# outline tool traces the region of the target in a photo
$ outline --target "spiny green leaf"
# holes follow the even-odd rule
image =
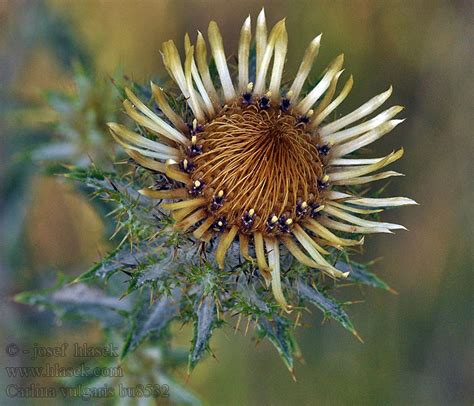
[[[181,263],[178,258],[173,258],[173,251],[169,248],[158,249],[154,252],[148,247],[148,256],[144,258],[144,260],[131,275],[129,286],[127,293],[128,294],[146,285],[154,287],[158,285],[161,292],[166,292],[169,285],[167,281],[171,280],[176,281],[177,271]]]
[[[74,180],[82,182],[94,190],[102,193],[109,192],[115,192],[115,193],[128,196],[130,200],[138,200],[147,206],[150,206],[150,199],[145,198],[139,194],[135,187],[131,187],[131,183],[134,179],[123,177],[116,173],[104,171],[98,167],[94,165],[84,168],[68,165],[67,168],[68,172],[63,174],[64,177]]]
[[[68,166],[68,173],[64,174],[65,177],[75,180],[83,182],[94,187],[101,185],[102,187],[111,188],[111,185],[101,183],[108,177],[112,179],[117,176],[113,173],[105,172],[95,166],[84,168],[73,166]]]
[[[295,348],[294,347],[294,340],[291,335],[289,322],[285,319],[276,315],[272,320],[265,317],[260,317],[257,324],[258,328],[258,332],[261,337],[265,337],[274,345],[291,374],[294,378],[294,368],[293,357]]]
[[[202,357],[205,350],[206,350],[214,328],[218,324],[217,321],[216,305],[214,297],[210,294],[203,297],[198,304],[196,311],[196,321],[194,327],[194,336],[192,342],[193,346],[189,355],[188,366],[188,371],[191,372]]]
[[[54,288],[36,292],[25,292],[16,296],[15,300],[22,303],[49,308],[56,312],[60,316],[64,316],[77,315],[87,320],[93,318],[98,320],[108,327],[115,326],[124,323],[124,318],[131,309],[131,302],[127,299],[121,300],[116,297],[107,295],[103,290],[80,283],[60,286]]]
[[[134,350],[146,339],[152,335],[159,336],[173,319],[179,314],[179,303],[181,295],[179,289],[175,289],[171,296],[163,296],[156,301],[150,306],[145,295],[143,295],[141,303],[139,303],[134,319],[135,321],[128,337],[121,356],[123,358],[130,352]]]
[[[325,316],[333,319],[337,321],[345,328],[360,340],[361,339],[354,327],[347,314],[342,308],[340,304],[333,299],[321,293],[314,287],[308,285],[301,280],[297,280],[296,287],[299,292],[300,297],[304,298],[316,306],[323,312]]]
[[[349,276],[347,280],[377,288],[383,289],[391,292],[395,292],[390,286],[374,274],[368,271],[366,265],[364,265],[352,262],[347,263],[347,262],[340,261],[334,266],[338,269],[344,272],[350,272]]]
[[[117,248],[100,261],[92,268],[76,278],[75,282],[83,282],[93,278],[110,278],[115,273],[121,270],[126,270],[133,268],[155,256],[156,244],[152,243],[142,244],[136,246],[124,246]]]
[[[145,267],[136,278],[137,286],[140,287],[146,283],[151,283],[161,279],[168,275],[170,271],[170,266],[172,262],[170,258],[165,259],[161,260],[156,263],[151,264]]]
[[[237,284],[237,288],[241,295],[242,301],[242,306],[246,311],[247,309],[253,313],[262,314],[260,313],[266,314],[270,313],[270,309],[268,305],[264,300],[257,292],[254,285],[250,283],[243,277],[239,279]]]

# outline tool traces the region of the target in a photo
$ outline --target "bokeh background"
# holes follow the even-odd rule
[[[385,218],[404,224],[410,231],[367,238],[363,260],[377,260],[373,269],[400,294],[396,295],[376,290],[353,291],[351,296],[362,302],[349,307],[350,316],[365,341],[363,345],[333,322],[322,325],[320,314],[312,314],[297,334],[306,361],[296,367],[297,383],[293,381],[273,348],[265,343],[259,344],[228,329],[217,333],[210,344],[218,360],[208,357],[189,378],[188,384],[208,405],[330,405],[361,404],[472,405],[474,401],[473,246],[473,187],[474,3],[470,1],[404,0],[305,1],[184,1],[91,0],[71,1],[0,0],[0,172],[1,196],[0,341],[2,366],[23,361],[6,357],[2,346],[8,342],[33,343],[59,343],[85,337],[91,342],[101,339],[97,325],[59,327],[52,316],[10,301],[15,293],[50,284],[52,270],[74,275],[83,271],[107,249],[109,233],[87,198],[62,181],[42,175],[37,167],[22,160],[22,152],[48,133],[48,126],[36,127],[52,119],[43,97],[46,90],[74,91],[71,70],[74,60],[89,64],[104,81],[119,69],[135,80],[144,82],[164,72],[159,51],[162,42],[171,38],[180,42],[185,32],[207,31],[208,20],[215,19],[223,32],[228,52],[236,47],[241,24],[249,12],[254,20],[263,5],[270,24],[285,16],[289,35],[288,73],[296,70],[307,43],[321,31],[324,35],[316,69],[322,70],[335,55],[344,51],[346,71],[354,74],[355,87],[340,112],[349,111],[392,84],[395,90],[390,102],[404,105],[406,122],[372,147],[377,156],[403,145],[406,153],[395,169],[407,175],[388,184],[386,194],[410,196],[421,204],[417,207],[403,208],[387,213]],[[190,337],[185,330],[180,342],[187,343]],[[1,369],[0,384],[9,383]],[[176,376],[185,380],[185,371],[177,371]]]

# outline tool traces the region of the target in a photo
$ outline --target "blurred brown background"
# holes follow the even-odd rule
[[[421,205],[388,212],[384,218],[402,223],[411,231],[367,238],[363,260],[380,259],[373,269],[399,292],[398,296],[375,290],[354,291],[351,296],[364,302],[350,307],[349,312],[365,343],[361,344],[333,322],[322,325],[319,313],[307,318],[308,328],[300,329],[298,336],[306,363],[296,367],[298,381],[294,383],[273,348],[266,344],[256,346],[249,336],[234,335],[232,331],[218,332],[210,344],[219,361],[209,356],[190,377],[189,384],[209,405],[416,404],[474,404],[473,248],[473,127],[472,113],[474,89],[474,3],[470,1],[383,1],[379,0],[341,1],[131,1],[64,1],[0,0],[0,95],[4,107],[17,100],[39,102],[43,89],[71,87],[71,77],[54,55],[54,49],[35,39],[35,33],[42,28],[38,7],[67,18],[84,47],[92,52],[94,64],[103,77],[121,67],[126,74],[139,81],[164,73],[159,50],[163,41],[171,38],[181,45],[185,31],[195,38],[196,29],[206,32],[208,22],[215,18],[224,34],[227,53],[235,50],[242,21],[250,13],[254,23],[260,8],[264,5],[269,25],[286,16],[289,35],[288,73],[296,70],[307,43],[322,31],[322,45],[316,68],[321,71],[334,56],[344,51],[346,73],[354,73],[355,87],[340,112],[349,111],[393,84],[395,90],[390,103],[404,105],[406,122],[372,147],[376,157],[402,145],[407,153],[394,169],[407,175],[390,183],[385,194],[409,196]],[[36,274],[49,267],[77,273],[85,269],[103,249],[108,237],[87,199],[56,180],[34,176],[24,207],[28,252],[20,252],[18,272],[2,264],[2,305],[0,343],[23,336],[24,323],[36,323],[27,315],[34,310],[11,304],[6,298],[29,287]],[[2,136],[15,137],[15,123],[1,119]],[[49,325],[35,327],[53,329],[56,342],[64,341],[62,328]],[[2,146],[0,169],[12,158]],[[1,232],[5,241],[11,231],[6,221]],[[2,184],[15,182],[2,171],[0,175]]]

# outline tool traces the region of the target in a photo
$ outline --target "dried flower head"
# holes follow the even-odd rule
[[[344,278],[349,274],[336,269],[327,259],[328,247],[343,248],[363,244],[363,238],[350,239],[337,235],[334,231],[353,234],[388,233],[404,226],[364,219],[359,216],[379,212],[382,207],[414,204],[409,198],[366,198],[347,193],[346,186],[363,184],[401,174],[391,171],[373,173],[403,156],[403,148],[382,158],[362,159],[349,155],[382,137],[404,120],[394,118],[403,108],[394,106],[363,122],[355,124],[372,113],[384,103],[392,93],[391,87],[350,113],[331,122],[326,121],[347,96],[352,88],[352,75],[336,95],[337,84],[342,74],[343,55],[338,56],[326,69],[320,81],[306,93],[303,89],[320,47],[321,34],[309,44],[294,80],[288,84],[282,83],[288,40],[284,19],[280,21],[268,32],[263,9],[257,20],[255,42],[255,63],[251,63],[251,19],[247,17],[241,29],[236,80],[232,79],[218,26],[214,21],[209,24],[208,35],[213,62],[217,70],[218,82],[211,75],[205,39],[199,31],[195,46],[186,34],[184,65],[173,41],[164,42],[162,52],[164,65],[187,102],[191,113],[183,114],[172,108],[164,90],[152,83],[152,94],[159,110],[158,114],[148,107],[131,90],[126,89],[127,99],[123,103],[126,113],[139,125],[140,133],[134,132],[121,125],[110,123],[111,133],[133,159],[142,167],[165,174],[169,180],[168,190],[143,189],[140,193],[153,199],[173,200],[160,206],[170,211],[176,221],[176,228],[206,242],[214,238],[220,239],[214,257],[222,269],[226,252],[235,239],[239,239],[241,256],[250,261],[254,254],[259,269],[280,305],[289,309],[280,284],[280,249],[282,245],[302,264],[319,270],[334,278]]]

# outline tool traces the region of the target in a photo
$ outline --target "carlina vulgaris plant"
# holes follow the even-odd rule
[[[162,50],[164,66],[186,100],[193,116],[183,117],[172,109],[164,89],[150,83],[154,101],[165,117],[161,118],[127,88],[123,108],[142,130],[140,134],[114,122],[109,124],[112,135],[134,161],[144,168],[165,174],[170,181],[169,189],[144,188],[139,192],[152,199],[167,200],[161,207],[170,211],[176,222],[175,228],[205,242],[218,238],[215,256],[217,264],[223,269],[227,250],[235,239],[239,240],[241,257],[253,262],[250,250],[254,253],[259,270],[280,305],[287,311],[291,310],[280,284],[280,250],[283,245],[301,264],[319,270],[333,278],[346,278],[349,272],[339,270],[327,259],[329,246],[341,250],[364,243],[364,238],[343,238],[338,232],[360,235],[374,233],[389,233],[397,229],[405,229],[401,225],[364,219],[360,216],[378,212],[385,207],[415,204],[413,200],[403,197],[381,198],[356,196],[348,191],[350,187],[400,175],[392,170],[375,173],[403,156],[403,148],[380,158],[355,158],[352,153],[382,137],[404,120],[394,118],[403,108],[395,105],[365,121],[355,124],[378,109],[392,93],[392,87],[371,99],[355,110],[331,122],[326,121],[348,95],[353,85],[353,77],[349,77],[338,93],[336,89],[342,73],[343,55],[337,56],[328,66],[318,83],[305,94],[303,88],[319,50],[321,35],[313,39],[307,48],[294,80],[288,84],[282,84],[288,40],[284,19],[276,23],[268,33],[263,9],[257,19],[255,39],[255,70],[249,64],[252,45],[251,18],[246,19],[241,29],[236,78],[231,75],[218,25],[213,21],[209,24],[208,35],[212,59],[218,74],[218,84],[211,76],[206,41],[199,31],[195,46],[186,34],[184,64],[173,41],[164,42]]]

